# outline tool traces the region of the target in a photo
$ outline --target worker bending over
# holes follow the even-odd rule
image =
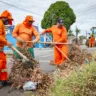
[[[26,48],[28,48],[28,50],[31,54],[34,59],[34,55],[33,44],[37,42],[38,40],[39,42],[40,36],[35,27],[32,25],[34,21],[32,16],[28,16],[30,15],[26,16],[25,21],[24,19],[23,23],[18,24],[15,28],[12,33],[12,36],[17,39],[16,47],[20,52],[20,48],[22,48],[24,44],[28,41],[33,41],[28,43],[27,44]],[[17,57],[15,58],[22,59],[16,51],[14,51],[14,55]],[[32,39],[33,36],[37,37],[33,40]]]

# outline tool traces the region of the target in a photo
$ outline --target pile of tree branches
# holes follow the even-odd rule
[[[13,65],[11,69],[11,71],[9,75],[9,82],[13,83],[12,84],[11,88],[9,89],[12,90],[14,88],[23,89],[23,85],[27,82],[30,81],[34,82],[38,82],[36,93],[40,94],[37,96],[45,96],[46,93],[47,95],[48,90],[51,86],[53,83],[53,79],[51,75],[52,74],[45,73],[39,68],[39,64],[38,61],[34,60],[30,54],[29,51],[25,50],[23,50],[22,52],[31,62],[35,62],[33,63],[34,65],[32,67],[28,68],[24,68],[23,63],[25,63],[15,58],[13,58]]]
[[[68,55],[68,56],[70,60],[63,61],[65,62],[61,64],[60,67],[61,69],[65,69],[65,67],[68,68],[73,68],[74,70],[75,67],[82,66],[80,65],[87,63],[85,64],[89,64],[92,60],[92,54],[87,51],[86,49],[82,49],[77,45],[73,44],[70,49],[70,51]]]

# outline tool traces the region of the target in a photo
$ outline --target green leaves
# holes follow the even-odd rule
[[[69,4],[64,1],[58,1],[53,4],[51,4],[47,11],[46,11],[42,20],[41,23],[42,28],[46,29],[47,28],[51,27],[52,25],[56,24],[56,22],[58,18],[62,18],[64,20],[64,24],[67,29],[67,31],[74,22],[75,22],[76,18],[76,17],[73,11],[70,7]]]
[[[51,93],[52,95],[50,96],[96,96],[96,62],[91,62],[88,66],[88,64],[81,69],[82,68],[79,68],[75,71],[72,72],[69,77],[65,78],[66,77],[62,78],[64,77],[61,78],[57,76],[56,80],[54,81],[56,81],[51,91]],[[95,95],[92,94],[94,93]]]
[[[80,33],[80,30],[76,27],[75,31],[77,35]]]

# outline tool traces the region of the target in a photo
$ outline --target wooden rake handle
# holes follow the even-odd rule
[[[59,48],[55,45],[57,49],[61,52],[64,57],[66,57],[66,59],[70,61],[70,60]],[[45,37],[50,41],[51,41],[48,36],[44,35],[44,37]]]
[[[61,53],[64,57],[67,57],[65,58],[69,61],[72,61],[59,49],[55,44],[55,46]]]
[[[18,53],[21,57],[23,57],[24,60],[28,60],[29,59],[25,56],[13,46],[11,46],[11,50],[12,49]]]
[[[64,45],[68,44],[67,45],[71,43],[63,43],[51,42],[38,42],[36,43],[45,44],[66,44]],[[33,42],[31,41],[25,41],[28,42]]]

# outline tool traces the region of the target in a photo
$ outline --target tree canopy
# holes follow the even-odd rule
[[[50,6],[47,11],[46,11],[42,20],[41,23],[42,28],[46,29],[47,28],[51,27],[52,25],[56,24],[57,19],[60,18],[64,20],[64,26],[68,29],[66,30],[70,29],[70,26],[75,22],[76,18],[76,17],[73,11],[70,7],[69,4],[64,1],[58,1],[54,3],[50,5]]]

